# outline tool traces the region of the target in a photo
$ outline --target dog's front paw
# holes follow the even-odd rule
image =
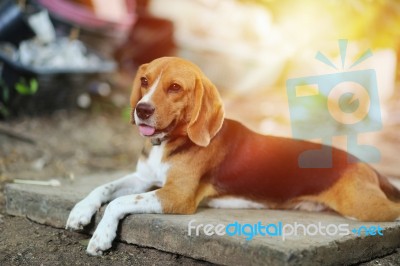
[[[91,219],[93,215],[98,209],[100,205],[93,202],[91,202],[87,200],[82,200],[81,202],[77,203],[71,211],[66,224],[66,229],[70,229],[77,230],[83,229],[84,226],[90,223]]]
[[[102,222],[104,223],[100,223],[95,232],[90,240],[86,251],[89,255],[96,256],[102,255],[104,251],[112,247],[112,242],[116,235],[116,229],[114,225],[110,223],[106,223]]]

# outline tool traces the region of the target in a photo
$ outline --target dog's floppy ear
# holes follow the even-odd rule
[[[194,106],[192,110],[191,118],[187,129],[188,137],[197,145],[205,147],[209,144],[211,139],[216,135],[222,126],[224,118],[224,110],[222,101],[216,88],[205,76],[197,79],[196,82],[194,94]]]
[[[136,106],[138,102],[141,98],[142,97],[141,92],[141,78],[148,64],[144,64],[139,67],[133,83],[132,89],[130,97],[130,104],[132,109],[131,114],[131,123],[133,124],[135,123],[134,116],[134,111]]]

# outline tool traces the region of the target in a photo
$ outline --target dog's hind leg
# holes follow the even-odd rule
[[[387,197],[391,200],[395,202],[400,202],[400,191],[398,187],[397,187],[388,180],[388,178],[378,173],[377,174],[379,179],[379,183],[380,187]]]
[[[389,200],[387,196],[381,188],[377,174],[369,167],[362,164],[358,164],[346,172],[343,176],[332,188],[318,196],[319,200],[342,215],[349,218],[354,218],[361,221],[372,221],[376,222],[393,221],[400,218],[400,204]]]

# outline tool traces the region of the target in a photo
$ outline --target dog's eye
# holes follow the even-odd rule
[[[149,87],[148,86],[148,82],[147,78],[143,77],[141,77],[141,86],[145,88]]]
[[[168,92],[179,92],[182,88],[181,86],[175,83],[173,83],[173,85],[172,83],[168,89]]]

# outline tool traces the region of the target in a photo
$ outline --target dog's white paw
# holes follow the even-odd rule
[[[104,251],[112,247],[112,242],[116,235],[116,227],[114,224],[106,222],[101,222],[98,226],[95,232],[90,240],[86,251],[89,255],[96,256],[102,255]]]
[[[98,209],[101,205],[91,202],[87,200],[82,200],[74,206],[74,207],[71,211],[66,224],[66,229],[70,229],[77,230],[83,229],[84,226],[90,223],[91,219],[93,215]]]

